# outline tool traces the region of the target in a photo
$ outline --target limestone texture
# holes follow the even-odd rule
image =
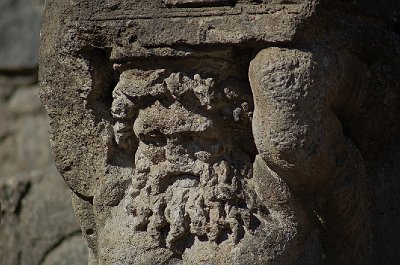
[[[37,75],[39,33],[44,1],[2,0],[0,4],[0,265],[58,265],[62,264],[75,265],[87,264],[88,256],[87,246],[73,212],[69,190],[61,178],[54,165],[48,137],[49,121],[38,96],[38,79]]]
[[[87,263],[87,246],[81,235],[81,231],[71,206],[70,194],[65,184],[54,166],[48,138],[48,119],[43,109],[37,94],[37,75],[35,69],[31,73],[14,75],[4,74],[0,77],[0,89],[2,93],[0,97],[0,205],[0,264],[9,265],[18,265],[45,264],[49,265],[66,264],[78,265]],[[74,244],[66,246],[67,242],[73,239]],[[58,253],[69,252],[67,256]]]
[[[50,0],[46,2],[39,61],[40,95],[50,118],[50,135],[57,168],[72,192],[72,202],[89,247],[89,265],[143,264],[285,264],[394,264],[399,260],[400,200],[397,190],[400,186],[398,161],[400,157],[398,100],[400,85],[400,53],[399,2],[391,1],[267,0],[176,0],[102,1],[76,0],[68,2]]]

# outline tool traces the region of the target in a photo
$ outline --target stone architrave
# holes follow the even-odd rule
[[[379,191],[374,185],[379,177],[400,188],[399,180],[395,181],[396,165],[386,156],[399,157],[397,118],[397,99],[399,84],[399,41],[398,28],[389,15],[399,10],[396,2],[386,1],[378,8],[372,1],[362,4],[345,1],[293,0],[239,0],[235,1],[215,0],[97,0],[49,1],[46,5],[41,44],[40,66],[41,96],[51,120],[51,139],[58,169],[73,192],[73,204],[90,249],[89,264],[374,264],[384,246],[380,240],[395,230],[396,218],[384,221],[376,219],[379,205],[371,206],[371,197]],[[400,200],[388,189],[381,201]],[[393,226],[392,230],[374,229],[381,225]],[[393,250],[386,261],[397,255]]]

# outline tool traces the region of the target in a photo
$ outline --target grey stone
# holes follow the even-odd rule
[[[60,180],[57,172],[54,167],[50,167],[41,171],[33,171],[18,175],[6,177],[2,176],[0,180],[0,199],[2,202],[2,224],[0,228],[0,235],[2,239],[0,243],[0,260],[2,264],[42,264],[43,261],[51,256],[53,261],[57,257],[59,245],[66,243],[68,238],[72,236],[81,238],[80,230],[70,206],[70,197],[65,187]],[[84,243],[75,239],[76,244],[69,246],[69,250],[77,257],[71,260],[71,264],[83,264],[87,258],[87,249]]]
[[[39,35],[42,13],[43,5],[42,1],[20,0],[2,0],[0,4],[0,70],[14,70],[32,68],[37,67],[37,58],[39,43]]]
[[[1,159],[0,172],[2,176],[13,175],[34,169],[45,168],[53,161],[51,153],[50,146],[48,139],[48,119],[38,101],[37,90],[37,86],[25,88],[19,88],[10,96],[9,100],[1,104],[3,109],[2,116],[2,137],[0,143],[1,150],[0,155]]]
[[[398,260],[400,241],[395,238],[390,246],[385,239],[400,232],[400,197],[395,190],[400,187],[397,161],[400,157],[398,100],[399,94],[400,40],[397,20],[400,4],[395,1],[323,1],[316,0],[270,1],[239,0],[235,1],[194,0],[172,1],[100,1],[78,0],[67,2],[49,0],[46,6],[41,42],[40,63],[41,98],[51,119],[50,135],[57,168],[73,193],[72,202],[90,250],[89,265],[144,264],[392,264]]]
[[[80,265],[87,264],[87,254],[88,256],[87,250],[86,243],[81,235],[77,235],[70,238],[66,239],[55,249],[46,257],[42,264],[45,265]]]
[[[48,121],[37,94],[37,73],[39,32],[44,4],[44,0],[1,0],[0,5],[0,186],[0,265],[64,264],[79,265],[87,263],[88,251],[72,209],[70,194],[53,165],[53,160],[48,139]]]
[[[23,114],[31,114],[31,115],[42,111],[42,106],[37,93],[37,86],[33,86],[35,87],[21,88],[19,89],[14,93],[9,101],[9,105],[8,107],[10,111],[18,115]],[[43,127],[47,127],[45,126],[40,126]]]
[[[0,89],[10,87],[8,94],[0,100],[0,107],[1,111],[0,122],[0,197],[1,204],[0,219],[0,264],[14,265],[21,264],[42,264],[45,259],[48,264],[58,264],[65,250],[71,251],[69,263],[78,265],[87,263],[87,247],[84,241],[76,238],[82,238],[80,229],[73,212],[69,192],[54,166],[48,139],[48,119],[43,110],[37,95],[37,85],[27,86],[36,78],[17,76],[4,77]],[[74,244],[68,243],[70,238],[74,238]]]

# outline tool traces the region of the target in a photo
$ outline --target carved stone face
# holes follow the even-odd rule
[[[64,1],[48,0],[43,23],[40,68],[42,97],[51,118],[52,140],[57,167],[73,192],[73,204],[90,249],[90,264],[103,265],[138,264],[253,264],[369,264],[370,250],[375,248],[374,238],[390,237],[396,229],[370,236],[370,231],[378,231],[392,222],[374,222],[370,230],[369,210],[373,208],[373,219],[383,219],[380,207],[391,205],[392,197],[378,196],[373,204],[370,199],[383,192],[396,190],[389,184],[382,190],[383,181],[398,179],[397,159],[400,153],[397,142],[398,128],[392,129],[398,117],[398,42],[395,9],[386,1],[378,7],[363,1],[279,0],[86,0]],[[376,252],[386,253],[387,243]]]
[[[146,231],[160,242],[160,247],[166,247],[175,252],[182,252],[195,237],[205,241],[217,242],[228,241],[236,243],[247,233],[252,234],[260,224],[259,218],[265,214],[260,210],[265,208],[258,202],[254,190],[249,181],[252,177],[252,163],[255,157],[255,148],[251,130],[251,119],[253,107],[252,98],[249,86],[239,78],[198,71],[180,72],[165,69],[149,70],[130,69],[122,72],[118,83],[114,91],[113,114],[117,121],[114,127],[117,143],[128,149],[134,146],[135,168],[129,193],[131,197],[128,210],[134,219],[137,231]]]

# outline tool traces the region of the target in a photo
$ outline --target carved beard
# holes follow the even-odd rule
[[[224,78],[218,82],[212,78],[203,78],[198,74],[175,73],[164,70],[151,70],[145,71],[133,69],[122,73],[118,84],[114,91],[113,115],[115,119],[114,132],[117,144],[122,148],[135,152],[135,169],[130,190],[131,200],[128,206],[128,212],[134,216],[137,231],[146,231],[158,241],[161,247],[166,247],[176,252],[181,252],[189,240],[197,239],[219,243],[230,239],[236,243],[247,234],[252,234],[260,223],[257,216],[266,210],[257,200],[252,184],[252,162],[255,156],[255,149],[251,128],[252,98],[248,84],[230,76]],[[137,144],[131,144],[135,137]]]
[[[240,168],[224,160],[210,164],[199,161],[186,161],[193,168],[179,168],[179,165],[167,161],[144,168],[137,169],[134,176],[134,180],[130,192],[133,201],[129,204],[129,212],[135,216],[136,229],[140,231],[146,231],[163,245],[173,250],[177,250],[181,239],[197,236],[201,240],[207,240],[218,243],[228,239],[236,243],[242,238],[246,232],[252,234],[259,224],[257,216],[258,210],[254,189],[248,181],[252,176],[251,166],[246,165]],[[152,172],[151,167],[158,168]],[[145,162],[139,160],[138,164]]]

